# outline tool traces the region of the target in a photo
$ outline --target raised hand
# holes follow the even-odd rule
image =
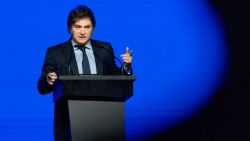
[[[121,57],[125,64],[126,65],[130,65],[132,62],[132,50],[129,50],[128,46],[127,48],[126,46],[126,50],[125,54],[122,54]]]

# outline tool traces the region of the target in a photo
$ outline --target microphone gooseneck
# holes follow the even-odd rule
[[[106,48],[97,46],[94,46],[99,48],[102,49],[103,49],[111,55],[113,56],[111,57],[113,57],[119,62],[122,69],[121,72],[122,70],[122,75],[124,75],[124,67],[122,61],[114,55],[114,53]]]

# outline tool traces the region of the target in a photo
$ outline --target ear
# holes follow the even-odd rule
[[[72,32],[72,28],[68,30],[70,34],[74,33]]]
[[[71,35],[73,33],[72,30],[73,25],[72,24],[70,28],[68,28],[68,31]]]
[[[91,35],[94,33],[94,29],[95,29],[93,26],[92,30]]]

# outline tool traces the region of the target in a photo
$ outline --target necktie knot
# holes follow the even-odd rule
[[[85,51],[86,48],[88,48],[84,45],[74,45],[74,47],[75,47],[81,50],[81,51]]]
[[[77,48],[84,47],[85,47],[85,45],[81,45],[77,44],[78,45],[74,45],[74,47],[79,47]]]

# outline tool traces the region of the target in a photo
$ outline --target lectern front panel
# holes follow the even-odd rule
[[[69,108],[69,112],[71,131],[72,141],[125,141],[125,127],[124,112],[125,108],[124,106],[124,102],[99,101],[90,101],[72,100],[68,100]]]

